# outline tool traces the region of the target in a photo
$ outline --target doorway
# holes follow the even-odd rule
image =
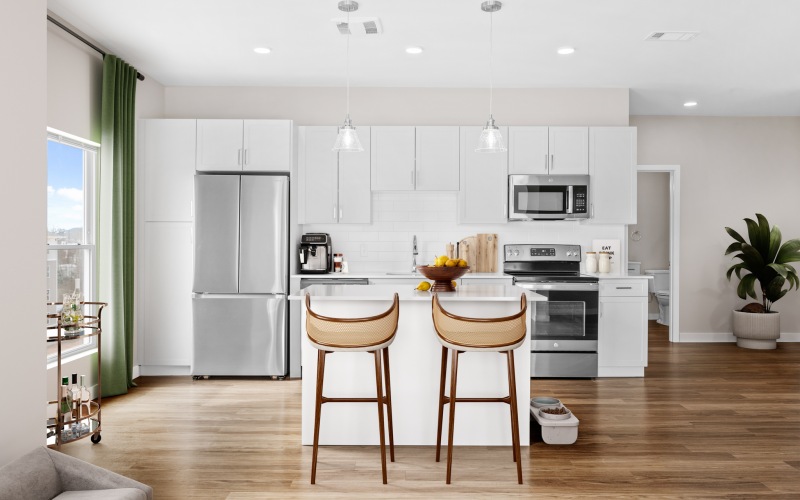
[[[656,204],[645,214],[646,220],[639,220],[637,215],[637,224],[629,226],[626,232],[626,246],[628,250],[628,259],[632,261],[642,260],[642,274],[648,269],[669,270],[668,328],[670,342],[680,342],[679,315],[679,300],[680,198],[680,165],[638,165],[637,176],[654,176],[645,178],[647,189],[654,189],[655,193],[645,195],[647,200]],[[657,297],[650,297],[655,305],[651,310],[656,315]],[[638,194],[640,207],[642,202],[642,195]],[[659,196],[661,189],[665,191]]]

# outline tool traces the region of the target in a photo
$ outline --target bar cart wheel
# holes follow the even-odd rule
[[[100,442],[101,440],[101,434],[99,433],[92,435],[90,439],[93,444],[96,444]]]

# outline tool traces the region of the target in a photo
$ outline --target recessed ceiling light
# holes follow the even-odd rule
[[[688,101],[684,103],[684,107],[693,107],[697,106],[698,103],[695,101]]]
[[[558,49],[557,48],[557,53],[560,55],[569,55],[574,53],[575,49],[572,47],[565,46]]]
[[[423,52],[423,48],[418,46],[413,46],[405,49],[406,53],[417,55],[415,54],[420,54]]]
[[[262,54],[268,54],[272,52],[272,49],[271,49],[267,47],[258,47],[253,49],[255,53]]]

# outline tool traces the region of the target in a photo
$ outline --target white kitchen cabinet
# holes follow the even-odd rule
[[[139,121],[138,136],[138,155],[140,183],[143,187],[143,194],[140,198],[144,205],[144,221],[193,221],[193,178],[195,170],[196,119],[151,119]]]
[[[371,146],[371,187],[373,191],[413,191],[415,186],[415,126],[372,126],[371,131],[371,138],[368,142]],[[363,146],[366,140],[360,137]]]
[[[459,191],[460,163],[460,149],[459,126],[418,126],[415,131],[416,157],[415,189],[419,191]]]
[[[257,171],[261,172],[286,171],[291,170],[292,152],[292,126],[290,120],[248,120],[215,119],[197,121],[196,169],[200,171]]]
[[[359,137],[366,150],[362,152],[347,152],[337,153],[332,150],[338,131],[337,127],[327,126],[309,126],[299,128],[300,224],[319,223],[369,223],[371,218],[370,149],[370,127],[358,127]]]
[[[589,127],[555,127],[513,126],[508,128],[509,174],[538,175],[587,175],[589,171]]]
[[[590,143],[589,171],[590,175],[590,222],[606,224],[636,224],[637,190],[637,131],[635,127],[591,127],[589,131]]]
[[[460,170],[461,186],[459,193],[459,211],[458,222],[462,224],[469,223],[507,223],[507,192],[508,152],[490,153],[479,153],[475,151],[482,130],[480,126],[460,127],[461,145]],[[507,137],[508,127],[500,127],[501,133]]]
[[[178,374],[172,370],[180,368],[188,375],[190,366],[193,341],[191,298],[193,275],[193,261],[192,222],[144,222],[144,236],[140,259],[138,300],[139,316],[137,327],[140,351],[138,355],[143,374]]]
[[[598,341],[598,375],[602,377],[644,377],[644,369],[647,365],[647,355],[648,343],[647,332],[648,300],[646,290],[642,293],[641,280],[614,280],[609,283],[601,283],[601,290],[599,300]]]

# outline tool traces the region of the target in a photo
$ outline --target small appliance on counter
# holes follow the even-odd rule
[[[323,274],[332,272],[332,248],[330,234],[322,233],[308,233],[301,236],[299,248],[299,267],[300,273],[307,274]]]

